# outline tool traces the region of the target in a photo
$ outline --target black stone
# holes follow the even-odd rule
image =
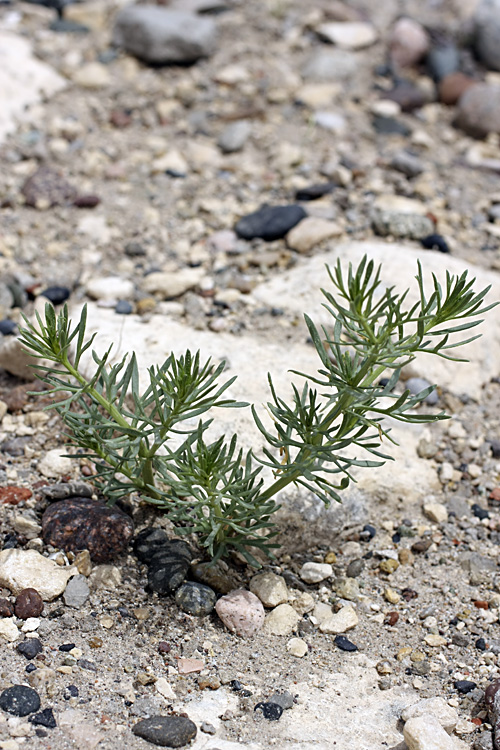
[[[486,642],[484,638],[479,638],[475,643],[476,650],[477,649],[481,651],[486,651],[487,647]]]
[[[24,656],[28,660],[34,659],[43,649],[42,643],[39,639],[35,638],[27,638],[16,647],[17,652]]]
[[[315,184],[296,190],[295,199],[299,201],[310,201],[318,199],[332,192],[336,186],[334,182],[329,182],[325,183]]]
[[[119,314],[128,315],[133,312],[133,305],[129,301],[125,300],[119,300],[115,307],[115,313]]]
[[[411,129],[405,124],[391,117],[387,117],[379,115],[375,115],[372,120],[372,125],[376,133],[383,135],[402,135],[406,137],[411,134]]]
[[[363,541],[370,541],[376,534],[376,528],[370,524],[366,524],[363,528],[360,534],[360,539]]]
[[[192,549],[188,543],[179,539],[171,539],[162,544],[153,554],[148,562],[149,566],[153,566],[157,563],[170,559],[176,559],[181,558],[190,564],[194,557],[194,554]]]
[[[188,717],[174,716],[154,716],[138,722],[132,729],[132,733],[151,743],[159,746],[175,748],[186,746],[196,735],[197,731],[196,725]]]
[[[349,652],[354,652],[358,650],[358,647],[343,635],[337,635],[334,640],[335,645],[341,650]]]
[[[283,713],[283,709],[281,705],[271,702],[260,702],[255,706],[254,711],[260,710],[265,719],[272,721],[278,721],[281,717]]]
[[[65,700],[69,700],[74,697],[78,697],[79,693],[77,686],[73,685],[68,685],[65,689],[63,696]]]
[[[475,682],[467,680],[458,680],[453,683],[455,688],[458,692],[462,694],[467,694],[473,690],[478,686]]]
[[[139,532],[133,542],[133,549],[134,553],[141,563],[149,563],[154,553],[168,541],[168,537],[166,533],[163,529],[150,527]]]
[[[34,715],[29,718],[29,722],[36,725],[48,728],[55,728],[57,725],[56,720],[53,713],[53,709],[49,707],[44,709],[40,712]]]
[[[176,604],[185,612],[197,616],[203,616],[207,615],[214,609],[216,601],[216,593],[209,587],[203,584],[188,581],[181,584],[175,594],[175,598]]]
[[[256,211],[241,218],[235,225],[235,232],[241,238],[248,240],[256,238],[261,238],[267,241],[271,241],[279,239],[283,237],[307,215],[306,211],[300,206],[295,204],[281,206],[269,206],[265,205]]]
[[[474,516],[480,519],[490,518],[489,510],[483,508],[479,505],[476,503],[474,504],[473,504],[471,508]]]
[[[16,322],[6,318],[7,319],[0,320],[0,334],[5,336],[10,335],[15,335],[17,332],[17,324]]]
[[[70,651],[76,647],[76,643],[67,643],[65,644],[61,644],[58,648],[58,650],[64,652],[68,652]]]
[[[51,302],[55,305],[63,304],[69,297],[71,292],[67,287],[61,286],[50,286],[43,291],[41,295],[47,298]]]
[[[175,591],[183,582],[189,570],[190,564],[182,557],[173,556],[170,554],[168,558],[158,559],[156,554],[154,564],[151,564],[148,570],[148,585],[149,589],[163,595],[169,594]]]
[[[488,441],[491,447],[492,455],[493,458],[500,458],[500,440],[492,439]]]
[[[31,662],[26,666],[25,671],[28,673],[32,673],[30,672],[36,671],[37,668],[36,665]]]
[[[434,249],[439,251],[443,253],[450,253],[450,249],[445,239],[440,235],[435,233],[425,237],[420,240],[422,246],[426,249]]]
[[[26,716],[37,711],[40,707],[40,698],[37,692],[32,688],[22,685],[14,685],[6,689],[0,695],[0,709],[17,716]]]

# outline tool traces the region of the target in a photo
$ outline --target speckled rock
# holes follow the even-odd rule
[[[27,588],[18,593],[16,598],[14,611],[17,618],[25,620],[31,617],[37,617],[42,613],[44,606],[43,600],[38,591],[33,588]]]
[[[203,584],[192,582],[184,582],[177,590],[175,594],[175,600],[178,606],[186,613],[201,617],[207,615],[214,609],[216,601],[216,595],[213,590]]]
[[[42,532],[45,543],[70,551],[88,550],[93,561],[100,563],[108,562],[125,551],[134,531],[132,519],[117,507],[110,508],[98,501],[85,497],[73,497],[50,505],[42,516]]]
[[[0,708],[5,711],[16,716],[26,716],[36,711],[40,708],[40,698],[37,692],[33,689],[24,685],[13,685],[3,691],[0,695]]]
[[[240,589],[231,592],[218,600],[215,607],[217,614],[225,626],[231,631],[243,637],[249,637],[255,634],[263,625],[265,618],[265,613],[264,608],[261,602],[256,595],[246,590]]]
[[[17,594],[24,589],[29,588],[36,589],[44,601],[51,601],[63,592],[69,579],[79,571],[73,567],[61,567],[55,562],[43,556],[34,550],[8,549],[0,552],[0,584]]]
[[[27,205],[39,208],[46,208],[71,203],[77,194],[76,190],[62,175],[60,171],[47,165],[42,165],[26,180],[21,190]]]

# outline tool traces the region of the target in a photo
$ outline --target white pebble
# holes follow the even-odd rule
[[[317,583],[330,577],[333,572],[332,566],[327,563],[322,563],[308,562],[304,564],[299,572],[300,578],[307,583]]]

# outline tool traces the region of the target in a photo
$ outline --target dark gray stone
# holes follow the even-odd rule
[[[235,226],[235,230],[238,236],[244,239],[249,240],[256,238],[261,238],[267,241],[271,241],[279,239],[283,237],[307,215],[306,211],[300,206],[295,204],[283,206],[263,206],[256,211],[241,218]]]
[[[132,729],[133,734],[140,737],[145,740],[159,746],[175,748],[186,746],[196,735],[197,731],[196,724],[186,717],[176,716],[155,716],[144,720],[137,723]]]
[[[35,712],[40,708],[40,698],[37,692],[33,689],[27,686],[21,685],[13,685],[3,691],[0,695],[0,709],[16,716],[22,717]]]
[[[41,641],[37,638],[27,638],[16,647],[17,652],[24,656],[29,660],[34,659],[38,654],[42,652],[43,648]]]
[[[481,0],[474,14],[474,33],[475,51],[480,60],[488,67],[494,70],[500,71],[500,0]]]
[[[192,63],[201,58],[209,56],[214,51],[216,40],[216,25],[211,19],[199,17],[194,14],[170,10],[152,5],[132,5],[119,12],[116,19],[112,42],[117,46],[124,48],[128,53],[148,63],[155,64],[180,63]]]
[[[204,616],[209,614],[214,608],[216,601],[216,594],[211,588],[203,584],[192,582],[183,582],[177,590],[175,596],[175,600],[177,604],[184,612],[197,616]]]

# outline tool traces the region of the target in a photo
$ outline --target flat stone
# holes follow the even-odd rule
[[[68,583],[63,596],[66,606],[78,609],[84,605],[87,600],[90,593],[90,590],[84,575],[75,575]]]
[[[307,583],[317,583],[330,577],[333,572],[332,566],[328,563],[306,562],[299,571],[300,578]]]
[[[288,652],[292,655],[298,658],[303,658],[308,652],[308,645],[303,639],[299,638],[291,638],[286,647]]]
[[[355,610],[351,605],[347,605],[324,621],[320,626],[321,632],[335,634],[341,634],[356,627],[359,621]]]
[[[359,61],[357,56],[352,52],[346,50],[334,49],[316,49],[307,60],[302,70],[302,75],[306,80],[327,81],[342,81],[348,79],[354,75],[359,67]]]
[[[189,718],[181,716],[154,716],[143,720],[134,725],[132,729],[132,733],[151,743],[159,746],[175,748],[185,746],[196,736],[197,730],[196,725]]]
[[[150,294],[157,294],[164,299],[173,299],[196,287],[206,273],[202,268],[187,268],[172,272],[154,272],[146,276],[141,284],[144,291]]]
[[[292,204],[281,206],[263,206],[258,210],[241,218],[235,225],[235,231],[239,237],[249,240],[256,238],[261,238],[267,241],[272,241],[283,237],[294,227],[307,216],[306,211],[299,205]]]
[[[22,590],[28,588],[36,589],[44,601],[51,601],[61,594],[66,587],[68,580],[77,573],[77,569],[73,567],[61,567],[55,562],[43,556],[34,550],[8,549],[0,552],[0,585],[4,586],[17,595]]]
[[[132,298],[134,293],[134,285],[132,281],[116,276],[95,277],[88,281],[86,285],[86,292],[92,299],[101,300],[127,300]]]
[[[265,621],[263,630],[269,634],[282,636],[289,635],[294,631],[301,618],[295,609],[290,604],[280,604],[267,615]]]
[[[286,237],[286,241],[289,247],[301,253],[306,253],[325,240],[342,235],[342,228],[335,222],[311,216],[305,218],[289,232]]]
[[[288,592],[286,583],[283,577],[271,572],[267,572],[257,575],[252,578],[250,582],[250,591],[256,595],[266,607],[275,607],[288,601]]]
[[[192,63],[200,58],[210,56],[216,47],[216,27],[213,20],[178,11],[173,11],[153,5],[133,6],[125,8],[117,14],[113,35],[113,43],[124,48],[129,53],[148,63],[158,64],[173,63]]]
[[[448,511],[445,505],[441,503],[432,502],[428,502],[423,505],[424,513],[428,519],[436,523],[445,523],[448,519]]]

